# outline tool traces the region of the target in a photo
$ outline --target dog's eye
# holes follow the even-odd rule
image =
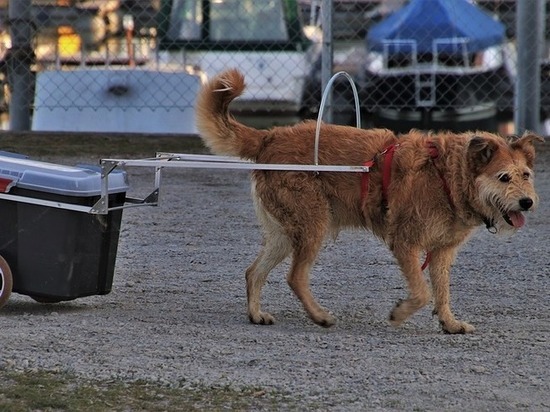
[[[498,178],[500,182],[506,183],[510,182],[511,178],[509,174],[503,173],[505,174],[501,174]]]
[[[523,175],[523,179],[525,180],[529,180],[531,176],[532,175],[528,172],[524,172]]]

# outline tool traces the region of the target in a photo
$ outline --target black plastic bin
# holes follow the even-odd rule
[[[13,275],[13,291],[33,297],[36,301],[51,302],[70,300],[85,296],[106,294],[111,291],[122,215],[122,209],[111,211],[106,214],[94,214],[84,211],[67,209],[62,206],[40,205],[41,200],[91,207],[101,198],[101,175],[94,166],[71,167],[31,160],[18,156],[0,155],[0,180],[6,194],[18,196],[22,199],[33,198],[39,204],[30,204],[23,201],[0,199],[0,255],[7,261]],[[126,172],[116,171],[109,175],[108,195],[110,207],[123,206],[128,186]]]

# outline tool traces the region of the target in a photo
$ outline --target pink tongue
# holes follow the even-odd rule
[[[518,212],[509,212],[508,216],[512,222],[514,227],[519,228],[521,228],[525,223],[525,218],[522,213]]]

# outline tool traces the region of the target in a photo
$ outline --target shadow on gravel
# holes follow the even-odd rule
[[[76,313],[86,311],[90,311],[91,307],[88,305],[82,305],[71,301],[56,303],[42,303],[30,301],[19,301],[12,299],[1,310],[0,316],[5,317],[11,316],[18,317],[22,315],[46,315],[54,313],[60,314],[61,313],[67,314],[68,313]]]

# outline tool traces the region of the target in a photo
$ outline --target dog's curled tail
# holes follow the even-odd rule
[[[248,127],[236,121],[229,113],[229,104],[236,98],[241,95],[245,88],[244,76],[236,69],[231,69],[221,73],[202,86],[197,99],[196,110],[196,124],[202,139],[205,144],[214,154],[236,156],[247,159],[255,160],[260,149],[261,137],[264,133],[259,130]]]

